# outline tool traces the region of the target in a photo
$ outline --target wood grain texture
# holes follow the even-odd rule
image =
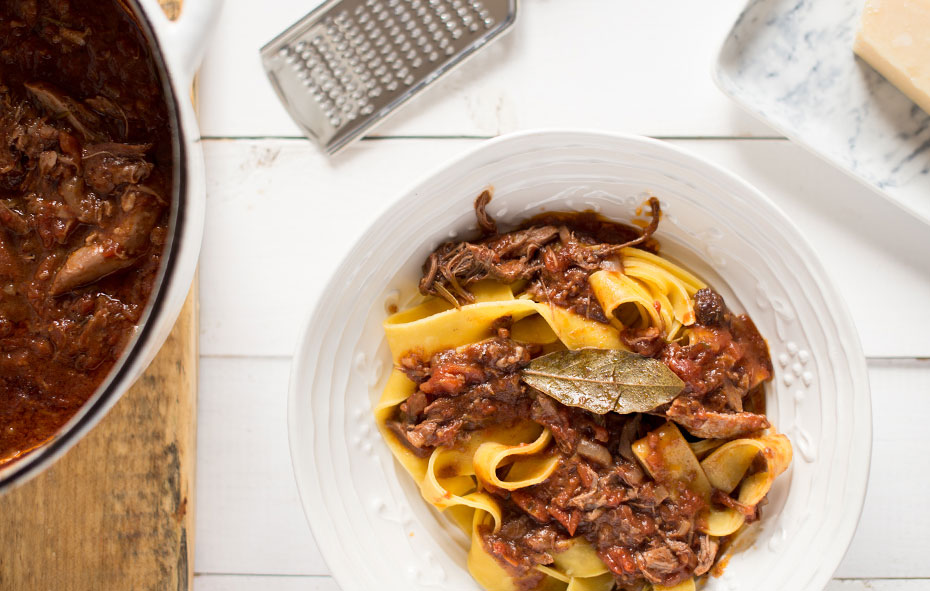
[[[167,590],[188,591],[193,581],[193,543],[198,341],[198,293],[196,280],[172,333],[149,368],[97,426],[66,455],[40,476],[0,498],[0,589],[40,591]],[[169,16],[176,17],[181,2],[168,0],[162,2]]]
[[[105,417],[82,441],[43,474],[0,498],[0,589],[51,591],[147,590],[190,589],[193,563],[193,525],[197,364],[197,292],[192,290],[173,331],[151,366]]]

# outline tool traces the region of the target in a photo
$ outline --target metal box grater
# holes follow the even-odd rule
[[[307,136],[332,155],[361,135],[418,92],[510,27],[516,16],[516,0],[329,0],[262,48],[262,61],[274,88],[290,114]]]

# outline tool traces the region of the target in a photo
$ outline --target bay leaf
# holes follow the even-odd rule
[[[626,351],[602,349],[580,349],[554,352],[534,359],[522,372],[523,382],[568,406],[579,407],[597,414],[603,414],[612,411],[622,414],[650,411],[674,399],[684,387],[683,381],[661,361]]]

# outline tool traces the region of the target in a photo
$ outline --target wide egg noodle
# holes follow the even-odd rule
[[[661,256],[638,248],[627,247],[620,250],[624,267],[642,265],[663,271],[673,277],[675,281],[683,285],[691,296],[707,285],[689,272]]]
[[[653,585],[652,591],[695,591],[696,589],[694,578],[690,578],[676,585],[672,586]]]
[[[567,549],[554,555],[554,568],[566,576],[577,579],[594,578],[609,572],[606,566],[597,554],[593,546],[584,537],[576,537],[570,541]]]
[[[621,306],[634,304],[637,314],[631,315],[623,315],[624,321],[631,326],[664,326],[666,321],[654,305],[654,299],[644,285],[620,272],[614,271],[600,270],[592,274],[589,278],[589,283],[599,303],[612,322],[619,327],[624,326],[618,318]]]
[[[676,500],[680,494],[679,483],[708,502],[712,491],[711,485],[693,451],[675,424],[670,421],[633,444],[632,449],[636,457],[654,480],[667,488],[671,497]]]
[[[705,287],[704,283],[688,272],[663,258],[643,250],[629,247],[622,249],[623,262],[621,271],[601,270],[590,275],[589,282],[600,304],[616,326],[638,328],[653,326],[665,331],[668,340],[674,340],[681,336],[682,329],[695,323],[695,314],[693,306],[693,297],[697,291]],[[632,314],[624,306],[635,306],[637,314]]]
[[[551,432],[544,428],[536,440],[530,443],[520,443],[516,445],[509,445],[495,441],[484,441],[476,450],[473,457],[474,472],[480,481],[500,489],[511,491],[538,484],[549,478],[558,465],[560,456],[551,454],[542,454],[552,440]],[[503,468],[510,466],[504,480],[497,473]]]
[[[786,470],[792,459],[792,449],[789,441],[784,435],[776,433],[755,438],[744,438],[731,441],[719,447],[702,461],[701,465],[712,486],[728,494],[740,487],[736,500],[740,503],[752,508],[762,501],[769,491],[776,477]],[[708,517],[707,533],[717,536],[722,536],[734,533],[745,523],[745,517],[735,509],[727,508],[722,510],[714,509]],[[760,453],[765,460],[765,469],[747,476],[747,472]]]
[[[675,496],[676,485],[681,484],[703,498],[706,505],[699,530],[712,536],[721,537],[733,534],[745,524],[745,517],[735,509],[714,507],[710,501],[714,488],[728,494],[739,488],[737,501],[748,507],[754,507],[764,499],[777,476],[786,470],[792,458],[792,449],[787,437],[777,433],[751,438],[736,439],[717,447],[703,461],[699,461],[692,446],[688,444],[674,423],[669,422],[633,444],[634,453],[652,477],[658,482],[668,487],[671,495]],[[746,474],[759,454],[765,459],[765,469],[752,474]],[[649,444],[652,435],[655,445]]]
[[[531,447],[527,442],[539,441],[552,436],[538,424],[531,421],[523,421],[509,428],[498,427],[475,432],[464,445],[456,448],[437,447],[428,458],[425,476],[419,483],[422,497],[441,511],[451,509],[452,518],[467,532],[472,528],[472,512],[462,510],[462,506],[487,513],[494,518],[494,532],[501,526],[501,512],[497,501],[491,496],[481,491],[480,483],[474,478],[481,468],[480,450],[487,446],[499,446],[503,448],[526,449]],[[539,446],[535,452],[545,446]],[[547,474],[539,481],[546,479]]]
[[[384,440],[394,456],[414,479],[419,484],[425,478],[429,460],[416,454],[399,440],[387,426],[387,422],[393,418],[399,405],[417,391],[417,385],[398,369],[394,369],[390,375],[386,386],[379,401],[375,404],[374,411],[376,424]]]
[[[411,310],[395,314],[386,320],[384,326],[388,344],[395,364],[408,352],[417,351],[426,358],[437,352],[477,342],[493,336],[493,324],[496,319],[508,316],[516,323],[530,316],[539,315],[563,344],[570,349],[589,347],[616,349],[623,348],[616,328],[590,320],[572,312],[555,306],[549,306],[526,298],[513,299],[511,294],[511,299],[483,301],[422,316],[424,309],[430,309],[434,304],[427,302]]]

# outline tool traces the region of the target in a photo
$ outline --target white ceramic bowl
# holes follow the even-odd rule
[[[758,191],[726,171],[666,143],[643,138],[591,132],[543,131],[516,134],[484,143],[414,187],[368,229],[329,282],[305,328],[291,371],[289,425],[292,459],[304,508],[321,551],[343,590],[478,590],[466,567],[467,537],[422,500],[413,482],[392,457],[374,425],[370,406],[379,396],[392,364],[381,326],[392,303],[402,307],[414,298],[422,261],[438,243],[474,230],[473,200],[485,187],[494,186],[494,198],[488,210],[499,220],[516,221],[541,211],[593,209],[614,220],[628,220],[647,195],[660,197],[665,214],[657,235],[664,253],[700,275],[722,293],[732,307],[749,313],[769,343],[777,374],[768,391],[768,413],[774,425],[792,439],[796,456],[790,470],[777,481],[764,512],[761,533],[753,546],[733,557],[723,577],[709,579],[708,590],[822,590],[839,563],[855,530],[866,490],[871,444],[871,412],[866,365],[856,332],[841,296],[827,278],[812,249],[785,215]]]

